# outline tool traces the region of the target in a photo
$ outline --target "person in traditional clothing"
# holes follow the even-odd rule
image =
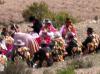
[[[83,52],[91,53],[97,51],[95,50],[99,47],[100,41],[100,37],[96,34],[94,32],[93,28],[89,27],[87,29],[87,37],[83,43]]]
[[[12,38],[13,36],[14,38],[14,34],[17,32],[20,32],[19,26],[14,24],[10,26],[10,28],[9,32]]]
[[[47,44],[48,46],[51,42],[51,39],[49,35],[48,36],[47,32],[42,32],[42,36],[41,34],[37,39],[36,37],[36,40],[40,46],[41,44],[41,43],[45,41]]]
[[[8,33],[8,29],[5,27],[4,27],[1,32],[1,35],[5,35],[4,36]]]
[[[7,50],[7,54],[6,54],[9,59],[11,58],[11,53],[13,49],[14,40],[11,36],[9,32],[8,32],[4,39],[6,44]]]
[[[73,56],[81,54],[81,47],[80,49],[81,46],[78,41],[74,36],[72,32],[71,32],[69,33],[68,34],[66,41],[65,39],[66,43],[66,51],[67,51],[69,56],[73,55]]]
[[[48,20],[46,20],[42,23],[44,24],[39,34],[40,35],[42,35],[42,32],[47,32],[47,34],[52,38],[50,39],[54,38],[54,33],[58,31],[53,27],[53,26],[51,21],[47,19]]]
[[[63,38],[65,39],[65,36],[69,33],[67,32],[72,32],[75,37],[76,35],[76,30],[73,25],[70,19],[68,18],[67,18],[65,23],[66,24],[62,26],[60,30],[60,32]]]
[[[24,45],[30,49],[31,58],[34,54],[34,53],[38,51],[39,47],[38,43],[36,41],[32,36],[32,35],[25,33],[21,33],[23,32],[19,31],[19,27],[17,28],[16,26],[12,25],[11,27],[11,31],[14,31],[12,32],[11,32],[13,36],[14,40],[14,42],[15,42],[20,39],[21,40],[26,44]]]
[[[27,63],[30,67],[30,57],[29,48],[26,47],[24,42],[21,40],[16,40],[18,41],[14,42],[14,45],[15,47],[13,51],[12,58],[12,62],[13,60],[16,64],[17,63],[21,60],[25,60],[23,61],[27,62]],[[21,59],[18,59],[19,58]]]
[[[36,40],[34,39],[33,38],[30,34],[18,32],[14,34],[14,42],[15,42],[20,39],[21,40],[26,44],[24,45],[30,49],[31,58],[34,54],[34,53],[38,51],[39,47],[39,46]]]
[[[43,67],[47,67],[52,65],[53,64],[53,60],[51,56],[50,55],[50,48],[49,48],[47,43],[46,42],[42,42],[41,45],[41,49],[40,47],[39,51],[37,51],[34,55],[33,59],[32,60],[32,64],[33,68]]]

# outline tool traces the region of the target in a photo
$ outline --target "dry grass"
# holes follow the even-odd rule
[[[37,2],[44,1],[48,4],[50,9],[53,11],[59,11],[63,10],[67,11],[72,15],[75,17],[77,17],[79,19],[84,20],[93,18],[97,15],[98,16],[100,16],[100,0],[4,0],[5,2],[4,4],[0,5],[0,22],[9,22],[10,20],[14,20],[16,22],[23,21],[22,15],[21,14],[24,8],[25,10],[26,6],[32,4],[32,2]]]

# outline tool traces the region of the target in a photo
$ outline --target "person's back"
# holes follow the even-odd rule
[[[35,16],[31,16],[30,18],[30,22],[34,23],[32,24],[34,25],[30,27],[33,28],[33,31],[39,34],[40,31],[42,27],[42,25],[40,21],[41,20],[36,19]]]
[[[35,21],[36,21],[34,24],[33,29],[34,27],[34,32],[38,33],[38,35],[41,29],[42,25],[40,21],[36,19]]]
[[[25,42],[25,46],[29,48],[30,49],[31,57],[34,53],[34,52],[38,51],[39,47],[39,46],[35,39],[33,39],[33,37],[29,34],[19,32],[14,34],[14,39],[16,43],[16,40],[20,39],[21,40],[24,42]]]
[[[98,35],[94,33],[93,28],[89,27],[87,30],[87,35],[88,35],[84,42],[83,43],[83,48],[85,48],[84,52],[85,51],[86,51],[87,48],[88,52],[92,52],[97,51],[95,50],[99,47],[100,41],[100,39]]]

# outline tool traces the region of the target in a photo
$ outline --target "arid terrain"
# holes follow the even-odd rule
[[[29,5],[30,5],[34,2],[39,2],[43,1],[46,2],[51,10],[56,12],[59,11],[65,11],[77,18],[77,19],[82,20],[92,19],[96,16],[100,17],[100,0],[0,0],[1,1],[0,4],[0,21],[1,23],[5,23],[6,21],[6,23],[10,21],[11,20],[18,22],[24,21],[23,20],[23,18],[21,14],[24,9]]]
[[[75,74],[100,74],[100,58],[99,60],[100,56],[100,52],[99,54],[90,55],[82,57],[80,58],[85,59],[90,59],[93,63],[93,67],[89,68],[85,68],[77,69],[73,70],[75,71]],[[67,67],[68,66],[67,63],[71,61],[69,60],[67,60],[63,62],[54,63],[52,67],[44,68],[36,69],[32,69],[33,73],[31,74],[56,74],[57,70],[59,70]],[[95,60],[94,61],[94,59],[95,59]]]
[[[100,35],[100,20],[96,21],[90,19],[94,19],[96,15],[97,16],[100,17],[100,0],[0,0],[1,1],[0,4],[0,23],[8,23],[12,20],[16,22],[22,22],[24,20],[22,16],[22,12],[27,6],[32,4],[34,2],[39,2],[43,1],[46,2],[51,10],[56,12],[61,11],[65,11],[69,13],[71,14],[69,15],[71,15],[79,20],[83,21],[74,26],[76,27],[78,32],[79,37],[83,42],[83,40],[86,36],[86,31],[87,27],[93,27],[96,33]],[[91,57],[91,59],[94,63],[94,66],[92,68],[84,69],[79,69],[74,71],[78,74],[100,74],[100,52],[99,54],[93,55],[92,56],[90,55],[86,57]],[[34,69],[33,70],[33,74],[46,74],[42,72],[44,72],[44,71],[48,72],[49,70],[49,73],[47,74],[55,74],[54,71],[56,69],[63,68],[65,66],[66,62],[65,60],[65,62],[57,63],[55,63],[52,67],[48,68]],[[25,31],[26,30],[28,29],[26,28],[29,23],[23,23],[21,24]],[[4,3],[1,2],[4,1]]]

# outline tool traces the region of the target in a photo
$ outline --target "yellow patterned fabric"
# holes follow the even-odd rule
[[[23,53],[23,55],[25,58],[26,59],[30,59],[30,55],[29,51],[30,49],[26,47],[22,47],[18,49],[18,52]]]
[[[55,42],[54,49],[53,49],[52,53],[54,56],[52,57],[56,57],[56,61],[64,61],[64,58],[63,58],[65,50],[65,44],[64,40],[60,37],[59,38],[55,38],[54,41]]]
[[[55,38],[54,40],[55,44],[54,49],[59,50],[65,50],[65,44],[64,40],[60,37],[59,38]]]
[[[98,35],[96,34],[92,34],[93,36],[92,42],[88,43],[87,45],[87,49],[92,52],[96,50],[96,47],[97,49],[100,43],[100,39]]]
[[[29,51],[29,48],[25,47],[22,47],[18,49],[18,52],[22,52]]]
[[[100,42],[100,40],[99,35],[95,34],[93,34],[94,37],[92,42],[94,43],[96,49],[96,46],[97,48]]]

